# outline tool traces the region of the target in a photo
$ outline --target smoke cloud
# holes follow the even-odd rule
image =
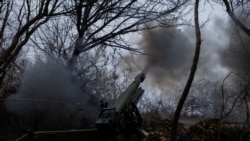
[[[194,28],[188,28],[182,27],[181,30],[174,28],[159,28],[148,31],[144,31],[139,46],[147,54],[139,56],[134,60],[129,57],[131,56],[126,56],[126,60],[130,66],[135,63],[139,64],[143,71],[147,73],[147,79],[146,83],[150,83],[145,88],[148,93],[152,94],[159,93],[167,97],[172,95],[179,96],[179,92],[183,89],[191,68],[195,45],[195,33]],[[212,82],[219,82],[214,84],[216,85],[221,85],[218,83],[231,71],[249,73],[250,67],[250,46],[249,37],[230,20],[224,17],[218,17],[214,16],[209,22],[209,24],[201,28],[202,42],[199,63],[195,76],[194,83],[200,80],[208,80]],[[205,90],[212,89],[205,86],[200,88],[199,94],[204,95],[212,95],[208,98],[205,98],[203,104],[212,102],[208,100],[218,101],[221,95],[217,92],[200,92]],[[215,116],[211,111],[209,112],[205,110],[203,114],[211,117]],[[249,19],[239,18],[247,26],[249,26]],[[189,96],[194,95],[191,91]],[[158,91],[154,90],[156,86]],[[238,84],[234,84],[236,88]],[[243,15],[242,15],[242,17],[248,17]]]
[[[141,47],[147,55],[145,55],[143,61],[144,67],[144,71],[149,73],[147,74],[155,84],[165,87],[168,86],[180,85],[179,84],[182,80],[187,77],[188,73],[188,69],[189,71],[192,60],[193,52],[193,48],[191,42],[186,34],[182,31],[175,28],[165,29],[167,28],[160,28],[153,30],[144,32],[142,41],[140,44]]]
[[[183,28],[179,29],[175,28],[159,28],[155,30],[146,31],[143,33],[142,40],[139,45],[144,51],[148,55],[144,55],[138,62],[142,62],[145,69],[144,71],[147,72],[151,79],[153,84],[155,84],[162,88],[167,87],[181,89],[179,88],[183,88],[189,74],[192,63],[192,60],[194,56],[195,40],[195,33],[194,28]],[[246,52],[246,45],[248,48],[250,44],[248,41],[249,37],[241,36],[244,46],[239,45],[243,43],[235,40],[231,41],[231,34],[228,32],[231,32],[233,27],[227,24],[226,20],[218,17],[214,17],[214,20],[210,22],[209,28],[201,28],[202,34],[202,42],[199,62],[195,78],[195,80],[207,79],[211,81],[217,81],[225,76],[227,72],[233,69],[250,70],[245,66],[250,66],[247,65],[250,54],[248,54],[250,50]],[[235,52],[241,52],[245,54],[237,53]],[[232,52],[233,47],[234,51]]]
[[[8,98],[6,101],[6,106],[8,111],[17,115],[28,118],[33,120],[39,124],[45,126],[49,128],[82,128],[87,126],[91,123],[92,124],[97,115],[98,110],[96,105],[92,104],[89,97],[83,93],[79,86],[73,81],[72,76],[70,71],[56,61],[49,60],[46,63],[39,61],[33,66],[24,73],[23,77],[23,81],[17,93],[10,96]]]
[[[185,82],[186,83],[191,67],[195,49],[195,33],[194,28],[186,28],[184,27],[180,29],[176,28],[159,28],[143,32],[141,40],[138,46],[144,51],[146,55],[142,55],[138,56],[135,61],[131,56],[126,56],[126,61],[129,62],[129,67],[134,65],[130,65],[136,63],[141,68],[145,68],[141,70],[147,73],[147,82],[152,81],[148,85],[152,87],[158,87],[162,93],[173,93],[175,94],[184,87]],[[225,19],[222,19],[218,17],[214,17],[214,20],[210,22],[209,28],[201,28],[202,34],[202,43],[199,61],[197,71],[195,76],[195,80],[207,79],[211,81],[217,81],[224,76],[228,69],[229,68],[222,64],[221,57],[224,52],[228,42],[229,41],[228,36],[225,36],[225,31],[228,30]],[[135,65],[133,69],[137,68]]]
[[[225,33],[230,39],[230,40],[227,45],[227,47],[223,48],[220,52],[220,59],[222,66],[227,68],[231,71],[238,71],[247,73],[250,69],[250,61],[249,63],[250,57],[250,43],[249,41],[250,37],[245,34],[241,29],[234,24],[232,23],[230,23],[228,27],[228,30],[225,31]],[[239,19],[242,21],[245,21],[243,20]],[[244,23],[248,23],[250,22],[246,22]],[[248,25],[246,24],[245,24],[246,26]]]

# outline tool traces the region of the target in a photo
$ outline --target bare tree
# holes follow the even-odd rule
[[[70,71],[72,71],[72,79],[77,82],[80,86],[83,92],[91,97],[95,101],[100,98],[107,97],[114,98],[120,86],[117,85],[116,79],[118,78],[116,70],[118,66],[120,58],[117,58],[115,52],[107,52],[105,48],[95,48],[91,51],[86,51],[81,54],[78,58],[79,61],[75,64],[74,69]],[[36,46],[38,50],[35,55],[37,60],[44,60],[44,58],[51,58],[50,60],[57,58],[56,60],[60,60],[61,63],[67,64],[70,58],[71,53],[74,46],[73,44],[75,39],[74,36],[74,25],[67,17],[61,16],[53,19],[47,24],[38,29],[36,33],[31,37],[31,46]],[[112,68],[113,69],[107,69]]]
[[[51,1],[47,0],[43,0],[38,2],[26,0],[17,2],[10,0],[5,0],[0,3],[0,8],[1,12],[0,16],[1,24],[0,38],[1,42],[0,67],[0,85],[3,81],[3,80],[11,66],[12,62],[13,64],[19,53],[27,42],[28,42],[33,33],[42,25],[46,23],[53,17],[68,13],[71,9],[66,7],[65,2],[60,0]]]
[[[188,80],[187,81],[186,85],[183,91],[174,114],[173,121],[171,127],[171,141],[176,141],[177,135],[177,127],[180,115],[182,109],[189,92],[190,89],[194,78],[197,67],[197,66],[199,59],[201,44],[202,40],[201,39],[200,27],[199,22],[199,15],[198,11],[199,7],[199,0],[196,0],[195,2],[194,13],[195,33],[196,31],[196,47],[192,65]]]
[[[222,122],[226,119],[230,118],[230,116],[233,116],[236,112],[242,110],[246,112],[239,114],[237,114],[237,115],[241,121],[242,122],[247,122],[245,123],[249,124],[249,118],[248,120],[249,114],[248,102],[249,92],[249,74],[243,73],[229,73],[223,80],[221,87],[221,92],[223,101],[222,101],[221,105],[222,109],[220,119],[221,117]],[[242,116],[244,116],[245,114],[245,119],[246,120],[242,121]]]
[[[31,38],[31,42],[29,46],[37,47],[36,48],[36,55],[44,55],[48,57],[55,57],[59,59],[64,62],[68,62],[69,58],[70,58],[70,54],[73,48],[73,44],[75,39],[74,36],[73,29],[74,31],[74,25],[70,20],[70,19],[65,16],[61,15],[61,16],[53,18],[46,24],[40,27],[36,32]]]
[[[159,1],[161,0],[154,1],[116,0],[99,1],[91,0],[87,1],[79,0],[74,0],[75,9],[75,13],[71,16],[74,23],[75,23],[78,35],[73,53],[69,63],[69,65],[74,65],[76,59],[82,52],[86,51],[95,47],[111,47],[124,49],[132,51],[140,51],[123,41],[123,35],[127,34],[140,31],[146,28],[154,28],[155,25],[160,26],[167,26],[176,23],[177,18],[179,17],[181,13],[180,9],[183,5],[187,3],[187,0],[173,0]],[[150,23],[155,23],[150,26],[143,26]]]
[[[65,57],[69,60],[67,64],[74,66],[76,60],[82,53],[95,47],[109,47],[125,49],[132,51],[140,51],[131,45],[131,44],[124,40],[124,35],[126,34],[140,31],[146,28],[153,28],[157,26],[168,26],[176,23],[179,16],[183,14],[182,7],[186,4],[188,0],[144,1],[137,1],[133,0],[129,1],[123,0],[113,0],[103,1],[87,0],[89,1],[80,0],[60,1],[62,0],[50,1],[45,0],[38,2],[27,1],[17,2],[9,0],[5,0],[0,4],[1,16],[0,20],[2,21],[0,35],[1,43],[0,66],[0,83],[2,83],[8,71],[15,61],[23,47],[29,42],[31,37],[39,30],[46,35],[46,30],[50,30],[50,25],[54,23],[50,21],[55,17],[60,17],[63,19],[71,20],[74,24],[72,31],[77,31],[70,37],[74,38],[75,45],[71,42],[71,46],[67,45],[66,47],[61,43],[64,48],[68,48],[68,52],[72,51],[72,55],[69,57],[68,53],[63,52],[54,48],[53,51],[57,51],[65,54]],[[57,37],[58,40],[62,40],[66,36],[62,37]],[[32,42],[38,44],[34,37]],[[51,39],[49,44],[54,44]],[[47,38],[52,36],[47,35]],[[145,24],[149,24],[146,27]]]
[[[200,80],[194,83],[191,88],[189,93],[190,93],[185,102],[182,113],[185,114],[193,116],[214,117],[216,117],[217,112],[215,111],[218,110],[218,106],[219,100],[216,96],[216,91],[217,83],[204,79],[205,80]]]
[[[233,1],[235,0],[223,0],[223,2],[226,8],[226,10],[228,14],[234,23],[242,29],[244,33],[246,33],[249,37],[250,35],[250,29],[241,21],[237,18],[234,11],[239,7],[245,8],[244,7],[244,6],[248,6],[249,5],[249,1],[241,0]]]
[[[53,19],[47,24],[42,26],[32,38],[32,43],[42,51],[48,54],[52,52],[62,57],[68,64],[79,71],[79,66],[82,66],[81,71],[77,73],[85,77],[84,75],[89,73],[88,69],[94,69],[90,72],[101,72],[100,65],[96,65],[98,59],[92,58],[86,52],[96,47],[96,51],[104,51],[106,47],[112,47],[115,54],[120,49],[125,49],[134,52],[139,52],[140,50],[136,48],[130,43],[124,39],[127,34],[141,31],[145,29],[152,28],[159,26],[171,26],[177,23],[177,19],[183,14],[182,7],[188,2],[187,0],[155,1],[133,1],[135,0],[128,1],[124,0],[94,1],[73,0],[70,4],[74,6],[74,11],[70,14],[61,16]],[[116,77],[115,73],[111,72],[112,78]],[[102,86],[101,83],[98,87]],[[98,75],[95,75],[97,79]]]

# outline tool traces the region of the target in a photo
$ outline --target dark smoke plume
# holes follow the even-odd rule
[[[169,29],[162,28],[144,32],[142,41],[140,44],[141,47],[147,55],[146,54],[144,60],[145,68],[144,72],[148,72],[154,82],[158,85],[164,86],[178,85],[183,79],[187,77],[190,66],[192,61],[193,51],[192,45],[189,39],[184,32],[175,28],[167,28]]]
[[[130,64],[136,63],[140,64],[140,68],[146,68],[142,71],[147,72],[147,82],[151,81],[146,88],[148,93],[150,93],[150,98],[154,93],[167,94],[179,94],[177,91],[181,90],[187,80],[189,74],[194,53],[195,41],[195,33],[194,28],[185,28],[185,27],[180,30],[173,28],[169,29],[160,28],[143,32],[141,41],[138,47],[142,48],[147,55],[140,56],[134,60],[129,56],[127,56],[126,61]],[[200,80],[208,80],[212,82],[216,82],[215,85],[221,86],[220,82],[230,72],[244,72],[244,77],[247,81],[245,72],[249,74],[250,68],[250,38],[240,29],[228,19],[224,17],[215,17],[209,21],[209,25],[207,25],[201,29],[202,33],[202,43],[200,57],[198,67],[195,76],[194,84]],[[200,90],[197,95],[193,95],[193,92],[190,92],[189,96],[194,96],[198,98],[198,94],[202,95],[212,95],[209,97],[202,97],[201,100],[202,104],[214,102],[214,104],[219,105],[221,96],[220,91],[214,93],[212,88],[205,86],[200,88]],[[204,115],[211,117],[215,116],[214,109],[219,113],[221,113],[215,105],[215,108],[209,111],[204,110]],[[241,90],[236,83],[240,78],[230,78],[230,79],[234,85],[234,90]],[[244,19],[239,19],[248,26],[250,20]],[[158,87],[157,91],[153,90],[154,87]],[[242,75],[238,75],[242,78]]]
[[[227,47],[221,50],[220,58],[222,66],[226,67],[227,68],[232,71],[238,71],[245,72],[249,72],[250,68],[250,61],[249,63],[250,57],[250,41],[249,43],[250,38],[242,33],[241,31],[236,31],[240,33],[236,36],[233,36],[232,40],[229,43]],[[237,30],[239,30],[238,28]]]
[[[73,81],[72,77],[71,72],[62,65],[55,61],[50,60],[45,63],[40,61],[39,61],[33,66],[24,73],[22,83],[17,93],[10,96],[6,101],[6,106],[9,112],[21,116],[33,120],[39,124],[45,126],[49,128],[81,128],[86,126],[90,123],[92,124],[94,119],[96,119],[96,112],[98,112],[96,105],[91,104],[89,97],[83,93],[79,86]]]
[[[229,41],[227,43],[226,47],[220,50],[220,58],[221,64],[222,66],[227,68],[231,71],[234,71],[248,73],[250,69],[250,41],[250,37],[245,34],[238,26],[233,23],[231,19],[230,19],[226,29],[224,31],[225,37],[226,35],[229,39]],[[249,16],[239,10],[237,13],[237,16],[242,23],[248,27],[249,27],[249,23],[250,19],[248,18]]]

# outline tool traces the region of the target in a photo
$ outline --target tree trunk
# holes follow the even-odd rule
[[[201,36],[199,24],[198,12],[199,4],[199,0],[197,0],[195,1],[194,18],[196,37],[196,45],[195,54],[193,59],[193,63],[192,65],[190,74],[187,82],[180,99],[174,114],[173,121],[171,127],[171,141],[176,141],[177,137],[177,128],[180,115],[181,111],[187,97],[191,86],[194,78],[198,63],[199,59],[200,52],[201,40]]]

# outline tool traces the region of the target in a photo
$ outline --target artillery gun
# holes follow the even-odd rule
[[[147,136],[147,132],[142,129],[141,127],[143,120],[136,106],[142,95],[144,94],[144,90],[138,86],[144,81],[145,77],[146,76],[142,73],[135,77],[135,79],[127,88],[123,93],[121,93],[113,104],[109,106],[101,101],[100,106],[100,112],[96,121],[96,128],[91,129],[77,130],[71,130],[49,131],[41,131],[29,132],[20,137],[15,141],[53,141],[57,140],[64,141],[70,140],[71,141],[78,140],[91,141],[108,140],[106,141],[112,140],[116,140],[118,136],[122,136],[128,141],[131,135],[141,136]]]

